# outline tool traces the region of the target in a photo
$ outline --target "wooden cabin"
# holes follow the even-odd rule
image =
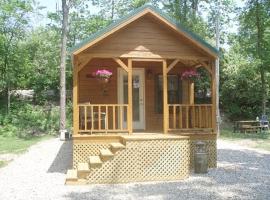
[[[102,30],[94,34],[88,39],[74,47],[72,51],[73,65],[73,169],[68,171],[66,183],[70,184],[85,183],[114,183],[136,181],[165,180],[179,180],[187,177],[193,166],[193,157],[196,140],[202,140],[206,142],[209,167],[216,167],[216,100],[215,61],[218,56],[217,50],[194,34],[175,22],[159,10],[149,5],[140,8]],[[209,103],[196,104],[194,94],[194,79],[182,77],[184,73],[199,68],[205,68],[211,80],[211,97]],[[100,70],[103,74],[99,74]]]

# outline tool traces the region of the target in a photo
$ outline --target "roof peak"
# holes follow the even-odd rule
[[[102,29],[91,35],[90,36],[90,37],[85,39],[81,42],[77,44],[69,50],[72,53],[74,53],[85,45],[96,39],[100,37],[104,34],[112,30],[127,21],[131,19],[142,12],[148,9],[156,14],[157,14],[166,20],[171,24],[177,27],[178,30],[183,32],[189,36],[189,37],[208,49],[215,54],[218,55],[218,50],[200,37],[200,36],[190,31],[180,23],[175,20],[158,8],[148,3],[132,11],[123,17],[116,20],[106,27]]]

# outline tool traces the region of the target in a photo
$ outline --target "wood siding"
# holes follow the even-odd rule
[[[195,47],[188,41],[185,38],[175,34],[174,32],[168,29],[165,25],[158,22],[151,18],[146,15],[128,25],[124,28],[98,43],[93,47],[88,49],[85,53],[91,54],[93,56],[99,56],[122,57],[154,58],[171,58],[180,56],[190,58],[196,58],[207,57],[205,53],[201,50]]]
[[[85,103],[89,102],[93,104],[117,104],[118,100],[117,93],[118,95],[117,86],[117,69],[119,66],[111,59],[93,59],[90,63],[81,70],[79,74],[79,103]],[[157,112],[156,105],[156,76],[162,74],[162,63],[158,62],[133,62],[133,68],[145,68],[145,119],[146,131],[152,132],[153,131],[163,131],[163,114]],[[113,75],[109,83],[105,85],[101,84],[97,79],[88,77],[98,69],[108,69],[112,71]],[[183,80],[182,89],[182,102],[185,103],[189,101],[188,85]],[[180,75],[185,68],[180,62],[168,74],[176,74]],[[104,95],[103,90],[105,86],[107,93]],[[149,71],[152,73],[149,75]]]

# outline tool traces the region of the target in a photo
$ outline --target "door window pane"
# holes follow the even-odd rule
[[[140,119],[140,86],[141,88],[140,77],[137,75],[133,75],[133,85],[132,83],[133,89],[133,109],[133,121],[139,121]],[[127,104],[128,104],[128,78],[126,74],[123,78],[124,84],[123,83],[124,99],[124,103]],[[125,113],[124,119],[126,122],[127,118],[126,115]]]

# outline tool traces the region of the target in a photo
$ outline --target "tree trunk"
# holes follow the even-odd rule
[[[183,3],[183,19],[186,24],[187,21],[187,17],[188,9],[187,4],[187,0],[184,0]]]
[[[10,111],[10,82],[9,75],[10,77],[9,73],[8,62],[8,57],[7,53],[5,53],[4,64],[5,73],[6,89],[6,111],[8,115]],[[8,51],[9,50],[5,51],[8,52]]]
[[[115,0],[112,0],[111,3],[112,4],[111,11],[111,20],[115,19],[114,18],[115,2]]]
[[[7,111],[8,115],[10,112],[10,108],[11,102],[10,98],[11,94],[10,89],[10,82],[8,79],[7,88]]]
[[[193,16],[197,16],[196,15],[198,11],[198,4],[199,4],[198,0],[192,0],[191,6],[192,8]]]
[[[256,0],[256,19],[257,37],[257,51],[258,57],[260,61],[259,67],[261,79],[261,100],[262,102],[261,106],[262,114],[265,115],[266,111],[266,87],[265,76],[265,72],[264,67],[262,61],[263,60],[262,55],[262,43],[263,35],[262,24],[260,16],[260,6],[258,0]]]
[[[66,0],[62,0],[62,13],[63,17],[62,26],[61,45],[61,52],[60,71],[60,131],[62,131],[66,129],[66,113],[65,109],[66,105],[66,73],[65,75],[66,69],[66,50],[67,42],[68,22],[68,18],[69,8],[67,4]]]
[[[262,99],[262,114],[265,115],[266,113],[266,87],[265,76],[265,72],[263,66],[260,66],[260,70],[261,82],[261,89],[262,95],[261,93]]]

